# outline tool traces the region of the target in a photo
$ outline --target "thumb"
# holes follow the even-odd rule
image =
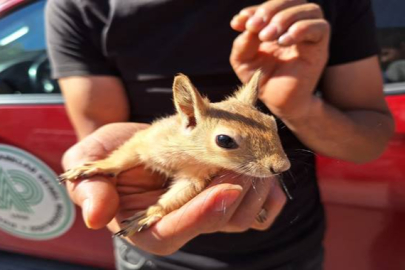
[[[83,219],[87,227],[93,229],[99,229],[104,227],[113,219],[117,212],[119,204],[119,198],[114,184],[108,179],[101,177],[95,177],[91,179],[74,182],[67,182],[66,185],[70,196],[73,201],[82,208],[82,213]]]
[[[102,228],[113,219],[118,209],[119,203],[119,198],[114,183],[109,179],[100,176],[96,176],[89,179],[83,180],[79,180],[72,182],[66,182],[66,186],[69,194],[74,203],[81,207],[83,219],[87,227],[93,229],[98,229]],[[94,139],[95,135],[91,135],[70,148],[64,155],[62,159],[62,164],[65,169],[69,169],[92,160],[104,158],[107,154],[105,146],[101,144],[98,140]]]

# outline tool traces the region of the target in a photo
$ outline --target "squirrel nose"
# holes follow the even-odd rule
[[[284,159],[286,160],[279,161],[271,165],[269,169],[272,174],[278,174],[288,170],[289,169],[291,165],[288,159]]]

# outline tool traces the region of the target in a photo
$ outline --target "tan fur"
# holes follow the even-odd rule
[[[175,78],[173,89],[174,101],[178,114],[154,122],[148,129],[138,132],[129,140],[116,150],[106,159],[86,164],[80,167],[72,169],[61,175],[60,179],[72,181],[79,178],[88,178],[96,174],[115,175],[141,164],[154,171],[158,171],[173,179],[170,188],[160,199],[157,204],[138,214],[128,220],[128,224],[118,235],[127,235],[148,228],[166,214],[180,207],[201,192],[209,183],[213,176],[223,169],[231,170],[238,173],[260,178],[272,176],[273,172],[280,173],[289,169],[290,163],[282,148],[277,132],[276,124],[273,117],[260,112],[254,107],[257,97],[260,72],[256,72],[250,83],[238,90],[235,95],[219,103],[211,103],[201,96],[185,75],[180,75]],[[218,134],[224,134],[232,137],[239,147],[235,149],[225,149],[218,146],[215,139]]]

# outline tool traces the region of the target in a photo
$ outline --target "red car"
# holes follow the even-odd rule
[[[0,261],[9,256],[21,264],[30,256],[77,264],[68,269],[81,269],[79,265],[103,268],[114,268],[113,252],[110,233],[105,230],[91,231],[85,227],[79,210],[70,202],[64,188],[56,183],[56,175],[62,171],[60,163],[62,154],[76,141],[75,135],[67,117],[58,85],[51,79],[44,35],[44,0],[0,0],[0,251]],[[405,269],[405,174],[405,18],[402,13],[405,9],[405,2],[373,0],[382,48],[381,61],[384,72],[386,98],[396,120],[396,132],[382,158],[367,164],[357,165],[318,156],[318,170],[320,186],[327,215],[328,229],[326,237],[326,270],[354,269],[359,270]]]

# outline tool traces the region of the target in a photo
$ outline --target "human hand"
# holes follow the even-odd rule
[[[318,5],[302,0],[272,0],[259,5],[246,8],[233,18],[230,25],[233,29],[242,33],[235,39],[230,58],[231,65],[242,82],[247,82],[257,69],[262,69],[263,74],[260,85],[260,98],[273,113],[284,120],[302,118],[309,114],[309,108],[316,102],[313,93],[328,58],[328,49],[330,30],[328,22],[324,19],[322,10]]]
[[[126,240],[145,250],[155,254],[163,255],[173,253],[190,240],[203,233],[221,232],[241,232],[250,228],[261,230],[269,228],[286,203],[286,197],[275,179],[257,179],[253,181],[248,178],[237,176],[229,172],[215,178],[209,187],[181,208],[169,214],[149,229],[135,234]],[[99,176],[86,180],[80,180],[66,183],[70,196],[75,203],[82,207],[82,213],[87,227],[97,229],[106,226],[114,233],[118,232],[122,226],[121,222],[138,211],[143,210],[157,202],[159,196],[165,192],[163,187],[165,179],[161,176],[138,167],[120,174],[116,179],[109,179]],[[147,125],[130,123],[117,123],[104,126],[93,133],[67,151],[63,159],[63,166],[67,169],[77,166],[85,162],[104,158],[112,151],[133,135],[136,131],[147,127]],[[267,218],[261,223],[256,220],[256,216],[263,209],[267,210]]]

